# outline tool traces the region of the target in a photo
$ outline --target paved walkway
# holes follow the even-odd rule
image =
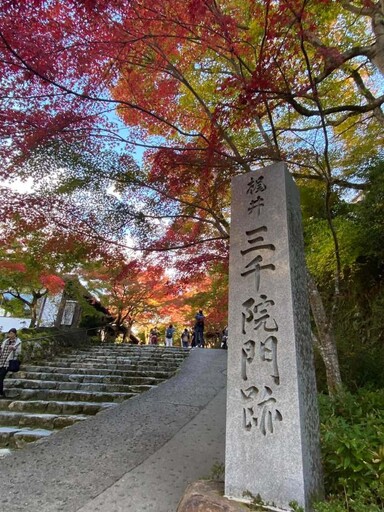
[[[127,401],[32,445],[0,461],[0,495],[1,509],[22,512],[175,512],[179,501],[189,483],[198,479],[209,476],[215,463],[224,463],[226,376],[226,351],[195,349],[186,360],[177,376],[144,394]]]

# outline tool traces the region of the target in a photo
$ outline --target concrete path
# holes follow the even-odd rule
[[[18,512],[175,512],[179,501],[189,483],[200,478],[210,476],[214,464],[224,464],[226,377],[226,351],[216,350],[194,349],[186,360],[177,376],[146,393],[100,413],[96,416],[31,445],[0,461],[0,496],[1,510],[10,510]]]

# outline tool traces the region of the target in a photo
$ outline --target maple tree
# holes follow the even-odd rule
[[[104,229],[104,235],[110,237],[106,240],[100,231],[102,226],[105,228],[106,223],[101,223],[100,230],[97,230],[97,218],[93,214],[87,215],[84,209],[72,203],[68,204],[63,197],[47,196],[36,194],[21,194],[3,188],[4,196],[0,213],[0,239],[2,248],[0,252],[0,289],[3,294],[8,294],[27,305],[31,312],[31,327],[36,326],[38,303],[39,299],[49,294],[56,294],[64,289],[65,283],[62,276],[74,271],[81,273],[82,268],[87,266],[88,259],[95,261],[109,261],[119,256],[118,249],[111,250],[110,242],[111,234],[108,229]]]
[[[375,68],[382,71],[380,18],[382,5],[374,1],[304,2],[293,0],[257,2],[192,0],[182,7],[169,0],[153,2],[104,1],[4,2],[1,18],[2,75],[8,74],[4,86],[4,135],[12,138],[17,149],[25,151],[50,138],[61,136],[70,140],[85,135],[105,111],[118,105],[118,112],[126,123],[143,131],[176,140],[170,156],[179,150],[189,150],[205,161],[211,158],[248,169],[254,162],[281,158],[305,167],[307,172],[319,170],[286,148],[282,156],[279,139],[291,149],[300,137],[295,134],[295,122],[303,118],[316,118],[314,124],[305,126],[306,130],[318,132],[322,116],[329,116],[330,126],[342,126],[350,132],[358,132],[357,126],[347,126],[350,118],[370,113],[380,120],[379,108],[383,100],[382,96],[375,98],[369,89]],[[123,138],[102,125],[111,138]],[[128,142],[134,143],[137,132],[133,130]],[[310,144],[307,144],[306,160],[311,157]],[[343,85],[343,98],[337,91]],[[292,141],[283,135],[288,131]],[[22,108],[27,101],[29,109]]]
[[[111,215],[110,207],[112,202],[111,198],[107,198],[104,203],[94,193],[92,197],[86,193],[78,195],[59,193],[55,190],[51,193],[44,189],[30,193],[21,193],[2,187],[0,191],[2,198],[2,206],[0,210],[0,240],[3,246],[12,248],[13,244],[17,242],[24,245],[26,250],[32,247],[35,253],[40,252],[45,257],[54,260],[56,256],[62,271],[70,271],[77,261],[81,261],[87,258],[94,259],[101,258],[113,258],[114,252],[118,251],[118,239],[124,236],[124,231],[115,215]],[[116,243],[115,247],[111,247],[112,242]]]
[[[63,290],[65,284],[61,277],[53,273],[48,273],[40,263],[30,254],[20,254],[20,252],[15,252],[11,257],[7,253],[7,259],[0,260],[0,289],[3,297],[7,295],[21,302],[28,307],[31,317],[30,327],[35,327],[37,322],[38,305],[39,299],[45,296],[49,293],[56,294]]]
[[[146,148],[142,175],[132,179],[132,173],[115,173],[115,179],[135,192],[144,184],[146,192],[139,197],[144,207],[136,216],[144,227],[151,225],[150,237],[139,236],[140,243],[152,251],[183,250],[177,265],[186,273],[202,272],[226,257],[229,232],[229,181],[232,176],[277,160],[286,160],[294,176],[324,182],[327,219],[335,249],[333,280],[336,298],[340,291],[341,266],[338,235],[333,220],[331,200],[335,187],[364,188],[366,183],[356,180],[355,169],[367,152],[378,154],[382,144],[383,104],[384,98],[380,76],[383,72],[382,2],[369,0],[331,1],[268,0],[261,2],[241,0],[192,0],[182,4],[167,0],[145,1],[114,0],[13,2],[9,0],[4,2],[0,18],[0,75],[3,79],[2,114],[3,155],[6,163],[1,173],[18,172],[13,163],[28,157],[32,151],[53,140],[69,143],[80,140],[124,144],[127,149],[137,146]],[[335,370],[330,377],[330,388],[340,384],[336,358],[333,354],[327,364]],[[114,108],[130,130],[124,131],[106,115]],[[331,318],[323,335],[325,347],[334,347]]]
[[[144,265],[142,261],[133,259],[110,262],[109,264],[93,265],[84,275],[91,290],[100,296],[100,300],[114,318],[114,323],[117,329],[124,328],[124,340],[130,339],[133,325],[138,322],[144,325],[153,319],[162,304],[174,290],[161,267],[149,264]]]
[[[193,328],[195,324],[195,315],[201,308],[205,317],[205,326],[207,333],[212,334],[222,331],[227,324],[228,296],[228,261],[225,260],[221,262],[211,263],[209,269],[199,273],[196,272],[190,275],[188,281],[183,283],[182,294],[183,301],[185,309],[184,317],[189,327]]]

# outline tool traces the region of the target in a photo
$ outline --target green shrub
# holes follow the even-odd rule
[[[373,391],[361,388],[354,396],[350,392],[344,391],[335,397],[320,395],[321,439],[324,475],[327,501],[316,505],[316,512],[337,512],[347,510],[351,512],[375,512],[383,509],[384,505],[384,390]]]

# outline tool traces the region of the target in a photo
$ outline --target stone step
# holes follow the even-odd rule
[[[83,421],[89,417],[86,415],[62,415],[42,413],[34,413],[6,411],[0,411],[0,426],[30,427],[50,430],[61,429],[70,426],[79,421]]]
[[[168,351],[158,347],[148,347],[141,349],[128,349],[117,346],[108,348],[104,347],[96,346],[88,349],[79,348],[65,354],[66,355],[82,354],[85,355],[95,354],[110,355],[118,355],[134,357],[160,358],[162,357],[171,359],[172,358],[184,358],[188,355],[188,351],[179,348],[171,351]]]
[[[74,351],[51,361],[42,362],[36,365],[30,364],[22,365],[21,370],[14,374],[9,373],[5,381],[6,399],[0,400],[0,457],[7,456],[15,449],[23,447],[26,443],[33,442],[61,429],[82,421],[104,409],[117,406],[121,402],[153,388],[175,374],[188,354],[182,349],[127,345],[125,346],[110,344]]]
[[[114,402],[96,402],[72,401],[38,400],[18,400],[6,399],[4,400],[0,400],[0,411],[6,410],[24,412],[43,413],[61,415],[65,414],[72,415],[85,415],[89,416],[97,414],[99,411],[118,405]]]
[[[117,353],[108,354],[102,353],[84,353],[78,354],[74,353],[60,356],[60,359],[120,359],[126,361],[140,361],[155,362],[180,363],[186,359],[183,357],[172,357],[160,355],[153,355],[127,354]]]
[[[121,363],[112,364],[93,362],[89,361],[85,362],[71,362],[65,365],[65,362],[56,361],[54,362],[40,363],[40,367],[48,367],[53,368],[57,367],[70,369],[75,368],[84,368],[103,369],[111,371],[116,370],[138,370],[143,372],[157,370],[164,371],[170,373],[176,372],[180,365],[171,365],[155,364],[153,365],[137,363],[139,364],[119,364]]]
[[[54,380],[48,381],[25,379],[19,379],[14,377],[5,381],[5,389],[8,390],[17,388],[34,390],[38,390],[42,389],[47,390],[74,391],[81,391],[93,393],[96,392],[119,393],[141,393],[155,387],[152,385],[134,385],[116,384],[100,383],[78,382],[62,382]]]
[[[110,375],[107,373],[103,375],[94,375],[85,373],[79,374],[70,373],[34,372],[20,371],[11,378],[20,379],[27,379],[45,381],[53,380],[61,382],[77,382],[118,384],[135,385],[141,384],[156,385],[166,379],[162,378],[159,378],[143,376],[136,376],[134,372],[130,376],[118,375]]]
[[[55,430],[39,429],[34,429],[26,427],[22,428],[13,426],[2,426],[0,429],[0,448],[21,448],[25,446],[28,442],[33,442],[42,438],[47,437],[56,431]]]
[[[74,401],[107,402],[118,402],[118,403],[136,396],[139,393],[128,393],[118,392],[114,393],[102,392],[97,392],[58,390],[36,389],[24,389],[10,388],[5,390],[6,398],[21,400],[35,400]]]
[[[143,345],[139,347],[137,346],[130,346],[118,344],[106,345],[102,345],[98,344],[84,348],[84,347],[73,348],[73,352],[90,352],[94,351],[107,352],[119,352],[123,353],[144,354],[162,354],[171,356],[176,355],[183,355],[184,351],[184,348],[177,346],[168,348],[163,346]]]
[[[100,368],[95,369],[93,368],[76,368],[45,366],[27,365],[23,365],[20,372],[17,373],[21,375],[24,372],[37,372],[55,374],[66,374],[71,375],[76,374],[81,375],[114,376],[131,377],[129,376],[146,377],[150,377],[162,379],[167,379],[173,375],[173,372],[153,370],[146,371],[140,370],[125,369],[121,370]]]
[[[67,357],[87,358],[88,357],[96,358],[100,357],[113,358],[121,358],[135,360],[158,361],[174,361],[181,362],[185,360],[186,355],[178,355],[156,354],[139,354],[115,352],[78,352],[62,356],[62,358]]]
[[[83,364],[90,365],[96,364],[109,366],[112,365],[125,365],[133,367],[147,366],[152,367],[177,368],[184,361],[157,359],[158,360],[138,358],[108,357],[95,357],[75,357],[61,358],[55,361],[55,364],[60,364],[63,366],[70,366],[75,363],[83,365]]]
[[[179,346],[169,347],[149,345],[143,345],[139,346],[116,344],[99,344],[84,350],[88,351],[115,351],[131,353],[138,353],[142,354],[147,353],[158,353],[166,355],[182,355],[185,353],[185,349]],[[82,349],[78,349],[78,351],[85,351]]]
[[[188,356],[188,352],[184,349],[177,351],[168,352],[158,348],[158,347],[152,349],[148,347],[146,350],[127,350],[116,347],[107,349],[107,348],[94,347],[89,349],[76,349],[65,355],[73,355],[77,354],[88,355],[92,354],[109,355],[114,355],[134,357],[159,358],[170,358],[168,359],[177,358],[182,359]]]

